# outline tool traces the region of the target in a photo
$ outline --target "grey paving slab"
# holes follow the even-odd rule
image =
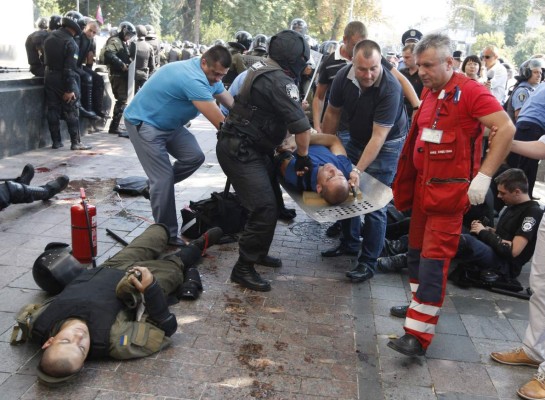
[[[438,359],[471,362],[479,362],[480,358],[472,342],[470,337],[466,336],[454,335],[438,333],[434,337],[433,341],[427,351],[426,356],[429,359]]]
[[[516,341],[518,337],[508,320],[500,318],[483,316],[469,315],[461,315],[461,318],[467,330],[472,337]]]
[[[428,366],[437,392],[457,392],[470,395],[491,396],[489,395],[497,396],[496,390],[489,376],[485,367],[475,363],[471,363],[442,360],[428,360]]]
[[[494,317],[498,316],[499,311],[496,307],[494,301],[483,298],[466,297],[456,296],[451,296],[451,299],[458,313],[463,314],[475,315],[489,317]]]
[[[436,333],[445,333],[449,334],[466,336],[468,333],[465,326],[461,319],[459,314],[450,312],[443,312],[444,308],[440,315],[438,323],[436,327]]]
[[[501,312],[509,319],[524,320],[528,320],[529,316],[529,310],[528,301],[522,300],[518,301],[502,300],[497,300],[496,303]]]
[[[429,400],[436,399],[436,396],[432,387],[423,387],[412,385],[405,384],[402,387],[385,385],[384,392],[384,398],[387,400],[409,400],[416,399]]]

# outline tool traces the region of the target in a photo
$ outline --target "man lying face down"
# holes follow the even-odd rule
[[[279,161],[278,170],[285,182],[301,190],[317,192],[329,204],[336,205],[346,201],[352,188],[359,186],[359,174],[353,168],[351,161],[347,158],[345,149],[337,137],[329,134],[316,134],[311,136],[309,151],[309,155],[315,167],[309,177],[311,179],[298,179],[292,164],[295,163],[295,158],[290,155],[295,149],[295,142],[293,137],[288,138],[278,150],[280,154],[276,157]]]

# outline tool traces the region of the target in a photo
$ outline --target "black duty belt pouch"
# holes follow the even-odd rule
[[[241,232],[246,224],[248,214],[246,209],[242,206],[236,194],[229,191],[231,182],[227,180],[224,191],[220,193],[216,192],[212,193],[210,198],[194,202],[191,200],[189,206],[182,209],[181,213],[183,224],[181,230],[181,234],[189,238],[195,239],[199,237],[210,228],[215,227],[220,227],[225,235],[229,235]]]

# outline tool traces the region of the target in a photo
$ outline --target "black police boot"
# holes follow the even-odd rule
[[[351,271],[347,272],[346,275],[350,279],[352,283],[358,283],[363,282],[370,279],[374,276],[374,272],[372,270],[367,264],[363,263],[358,263],[356,267]]]
[[[259,258],[256,263],[257,264],[268,267],[274,268],[278,268],[282,267],[282,263],[281,259],[273,257],[267,255]]]
[[[60,131],[56,131],[58,132],[51,132],[52,144],[52,149],[57,149],[64,146],[62,142]]]
[[[48,194],[47,193],[47,198],[41,200],[48,200],[65,189],[68,185],[69,181],[69,177],[65,175],[62,175],[54,180],[49,182],[41,187],[47,190]]]
[[[23,169],[20,176],[15,179],[14,181],[18,183],[23,183],[21,184],[29,185],[34,176],[34,168],[32,164],[26,164]]]
[[[401,337],[397,339],[391,339],[387,345],[392,349],[402,354],[409,356],[425,356],[426,351],[418,340],[414,335],[406,334]]]
[[[100,119],[100,117],[96,115],[96,113],[92,111],[89,111],[84,108],[80,106],[79,109],[79,116],[85,118],[87,118],[95,120]]]
[[[408,305],[404,305],[402,306],[394,306],[390,308],[390,314],[395,317],[400,318],[406,318],[406,316],[408,309],[409,306]]]
[[[378,258],[377,263],[377,271],[384,273],[399,272],[402,268],[407,268],[407,253],[402,253],[404,254],[400,254],[388,257],[384,257]]]
[[[408,248],[408,236],[403,236],[398,240],[391,240],[385,239],[383,249],[381,253],[381,257],[388,257],[407,252]]]
[[[341,223],[338,221],[337,220],[334,224],[327,228],[326,232],[326,236],[329,237],[335,237],[339,236],[342,230]]]
[[[219,227],[212,227],[202,234],[198,239],[192,240],[189,244],[197,247],[203,252],[205,252],[207,248],[211,247],[219,242],[223,235],[223,230]]]
[[[244,287],[252,290],[266,292],[272,290],[269,282],[261,278],[259,274],[255,269],[252,263],[243,262],[239,259],[236,263],[233,269],[230,277],[231,281],[239,284]]]

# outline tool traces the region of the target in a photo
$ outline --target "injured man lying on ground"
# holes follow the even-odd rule
[[[337,205],[346,201],[354,190],[351,189],[359,187],[359,174],[352,173],[353,167],[342,144],[336,136],[327,134],[313,134],[310,140],[309,155],[315,168],[304,178],[296,176],[293,166],[295,159],[292,154],[296,149],[294,137],[290,135],[277,150],[278,154],[275,158],[278,173],[283,179],[285,183],[302,191],[312,191],[318,193],[329,205]]]

